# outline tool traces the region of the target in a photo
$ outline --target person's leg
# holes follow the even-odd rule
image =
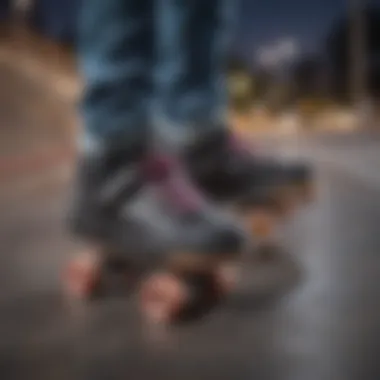
[[[114,173],[130,163],[140,159],[147,137],[149,120],[148,112],[152,88],[151,77],[153,62],[153,0],[83,0],[78,19],[78,32],[77,51],[80,71],[85,85],[81,108],[84,127],[79,139],[80,161],[78,165],[78,176],[72,216],[73,226],[80,230],[99,234],[99,225],[106,225],[97,198],[99,191],[105,184],[106,178],[113,177]]]
[[[235,17],[236,0],[158,0],[157,39],[158,66],[156,73],[157,97],[157,112],[159,119],[159,128],[167,127],[178,132],[202,132],[209,128],[220,127],[224,121],[227,101],[225,81],[225,70],[226,56],[231,28]]]
[[[78,22],[78,41],[77,48],[79,60],[79,67],[85,83],[85,90],[82,108],[84,119],[85,138],[93,141],[118,142],[128,143],[144,138],[149,124],[149,105],[152,91],[153,43],[153,0],[83,0]]]

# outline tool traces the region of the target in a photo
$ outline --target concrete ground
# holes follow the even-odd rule
[[[380,339],[380,289],[379,285],[380,265],[378,228],[380,221],[379,189],[338,170],[321,165],[318,174],[318,199],[301,212],[286,229],[286,243],[289,253],[265,265],[247,264],[243,286],[226,303],[202,321],[159,334],[140,324],[133,299],[110,299],[88,305],[68,305],[60,295],[60,271],[74,246],[65,235],[62,222],[66,195],[65,189],[54,188],[51,192],[13,195],[2,207],[0,218],[1,265],[0,272],[0,379],[151,379],[259,379],[374,380],[380,377],[380,367],[377,357]]]
[[[55,113],[53,121],[32,119],[42,116],[47,117],[52,106],[41,107],[49,100],[42,97],[26,114],[24,87],[7,97],[2,93],[0,112],[1,121],[0,182],[0,379],[54,380],[171,379],[347,380],[376,380],[380,378],[380,363],[377,357],[380,346],[380,234],[380,184],[374,179],[379,177],[380,145],[375,137],[367,138],[358,135],[345,139],[321,139],[283,142],[275,149],[285,155],[300,154],[310,157],[317,165],[317,199],[285,226],[284,242],[287,252],[266,265],[247,261],[241,287],[224,305],[199,322],[165,331],[154,331],[140,322],[133,299],[108,299],[88,305],[70,305],[62,298],[60,290],[60,274],[65,262],[76,247],[64,231],[64,217],[70,173],[70,154],[56,155],[66,138],[65,130],[57,127],[62,117]],[[31,160],[42,146],[48,147],[46,155],[39,162]],[[0,80],[10,80],[12,74],[0,66]],[[38,97],[33,86],[28,99]],[[17,86],[16,75],[8,86]]]

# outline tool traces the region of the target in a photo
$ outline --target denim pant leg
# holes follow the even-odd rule
[[[225,81],[225,69],[230,32],[235,18],[235,8],[237,0],[157,0],[158,7],[157,12],[158,17],[156,26],[158,63],[155,79],[157,95],[156,111],[162,124],[177,132],[178,128],[197,133],[223,124],[225,115],[227,101]]]
[[[85,84],[84,96],[82,106],[85,133],[84,141],[113,141],[128,143],[145,137],[149,123],[149,114],[148,109],[151,103],[152,85],[153,50],[153,4],[153,0],[83,0],[78,22],[78,50],[79,66],[83,76]]]

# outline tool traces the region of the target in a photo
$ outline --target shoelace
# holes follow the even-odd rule
[[[159,155],[154,155],[146,159],[143,165],[144,178],[149,182],[159,187],[160,192],[167,202],[174,206],[178,210],[182,213],[192,213],[197,211],[202,207],[203,199],[201,194],[188,178],[179,160],[169,156]]]

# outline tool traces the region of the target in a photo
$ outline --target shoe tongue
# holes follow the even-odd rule
[[[143,174],[145,179],[149,181],[156,182],[160,182],[169,178],[172,173],[175,169],[175,165],[174,161],[170,158],[163,155],[153,155],[146,158],[143,163],[142,168]]]

